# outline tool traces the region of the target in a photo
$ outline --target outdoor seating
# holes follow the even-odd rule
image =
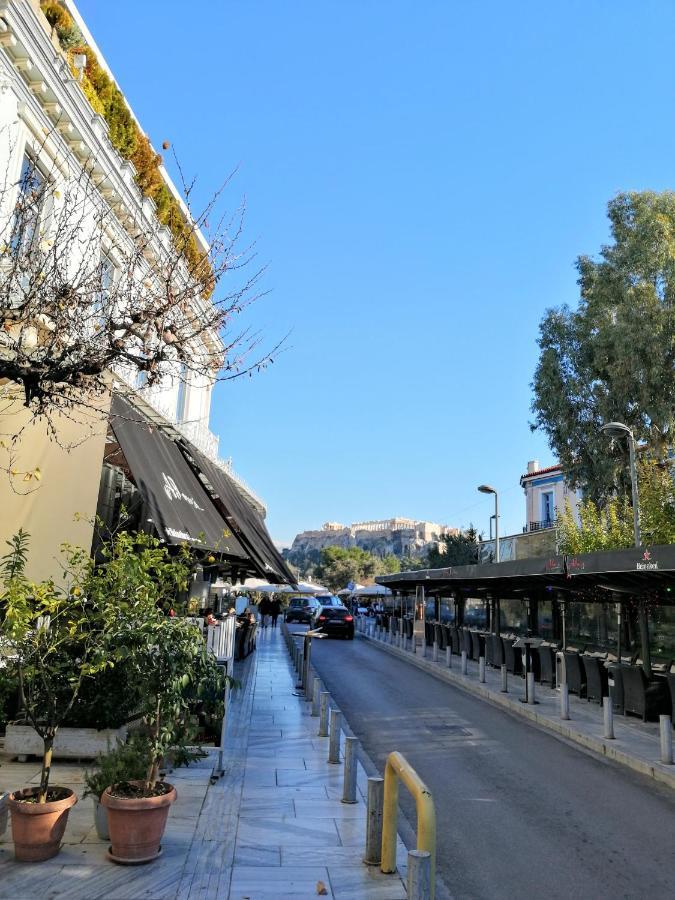
[[[541,645],[533,649],[533,655],[537,656],[539,667],[538,671],[540,683],[548,684],[553,688],[555,685],[555,649],[550,645]]]
[[[671,719],[674,724],[675,722],[675,673],[667,672],[666,678],[669,690],[671,705]]]
[[[508,672],[515,675],[522,674],[522,656],[521,652],[513,648],[514,640],[509,638],[502,638],[502,644],[504,652],[504,657]]]
[[[493,634],[486,634],[484,639],[485,651],[485,657],[486,665],[493,666]]]
[[[478,661],[481,656],[484,655],[484,651],[485,641],[483,636],[477,631],[470,632],[472,645],[472,659]]]
[[[569,693],[573,694],[577,694],[580,698],[585,696],[586,690],[586,675],[581,662],[579,653],[575,651],[564,651],[566,677]]]
[[[434,639],[437,645],[439,650],[445,650],[446,645],[444,632],[443,628],[440,623],[434,623]]]
[[[597,656],[583,655],[579,658],[581,658],[585,672],[586,680],[586,690],[587,700],[596,702],[602,704],[604,696],[609,696],[608,674],[607,670],[601,660]]]
[[[414,621],[411,617],[406,619],[406,633],[408,639],[412,640],[414,633]]]
[[[472,652],[472,645],[471,634],[468,628],[464,627],[461,630],[461,639],[460,648],[462,652],[466,652],[467,658],[471,658]]]
[[[445,646],[446,650],[448,648],[452,649],[451,640],[451,628],[447,625],[442,625],[442,629],[444,633]]]
[[[504,654],[502,642],[500,636],[493,634],[490,637],[490,642],[492,645],[491,665],[497,668],[501,668],[504,663]]]
[[[614,711],[624,714],[624,705],[623,672],[624,666],[618,661],[609,665],[608,669],[609,677],[613,679],[613,684],[609,686],[609,690],[612,700],[612,704]]]
[[[451,634],[451,639],[452,653],[459,656],[461,652],[460,648],[461,644],[461,636],[460,629],[456,626],[451,626],[450,630]]]
[[[624,710],[626,715],[631,714],[641,716],[644,721],[657,718],[659,714],[668,713],[669,701],[667,685],[664,679],[650,683],[641,666],[623,666],[622,671],[624,694]]]

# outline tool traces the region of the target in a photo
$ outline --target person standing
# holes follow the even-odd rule
[[[277,628],[277,620],[279,615],[281,611],[281,603],[279,599],[275,597],[270,603],[270,612],[272,623],[272,628]]]

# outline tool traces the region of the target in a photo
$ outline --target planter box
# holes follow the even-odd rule
[[[117,746],[117,740],[125,741],[129,727],[125,725],[117,729],[98,730],[91,728],[77,728],[63,727],[57,732],[53,749],[53,758],[66,759],[94,758]],[[4,749],[10,757],[43,756],[43,742],[31,726],[7,724]]]
[[[2,837],[6,829],[8,820],[8,800],[9,794],[5,792],[0,792],[0,838]]]

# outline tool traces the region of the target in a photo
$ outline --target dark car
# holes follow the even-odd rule
[[[352,640],[354,636],[354,622],[353,617],[349,610],[342,606],[330,605],[326,606],[321,606],[315,613],[312,622],[313,629],[320,630],[328,636],[339,636],[347,639]]]
[[[285,621],[288,623],[294,622],[310,624],[314,615],[319,607],[319,603],[312,597],[294,597],[289,601],[289,605],[285,614]]]

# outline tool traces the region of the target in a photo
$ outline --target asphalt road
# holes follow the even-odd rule
[[[436,804],[438,832],[438,871],[454,897],[497,898],[626,898],[675,897],[675,798],[671,791],[614,764],[591,756],[391,656],[357,637],[354,641],[326,640],[313,642],[312,661],[351,728],[381,773],[388,751],[400,750],[431,789]],[[414,805],[404,789],[400,790],[405,816],[414,824]]]

